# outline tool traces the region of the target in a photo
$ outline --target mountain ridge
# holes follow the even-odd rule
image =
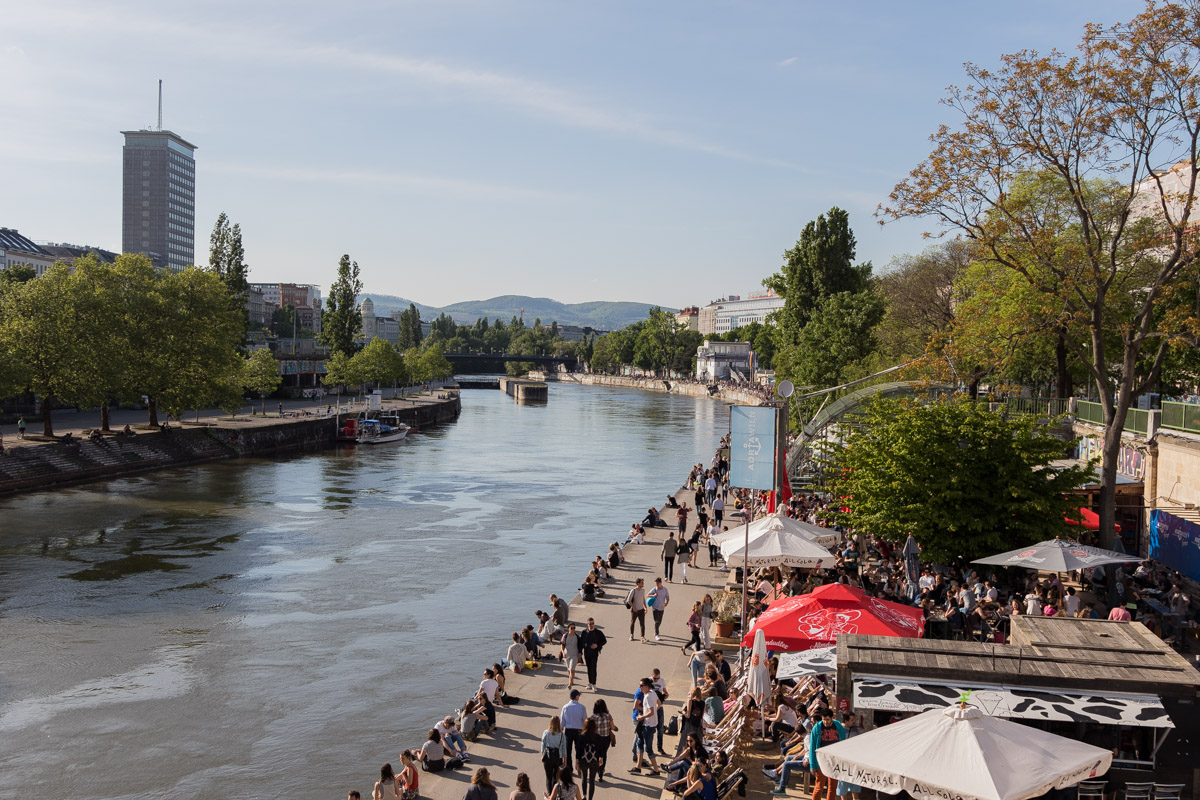
[[[482,300],[461,301],[440,307],[423,304],[398,296],[386,294],[375,294],[364,291],[359,299],[371,298],[377,316],[389,316],[393,310],[405,310],[411,304],[416,306],[423,320],[430,321],[444,312],[461,324],[471,324],[480,317],[499,318],[507,322],[514,316],[522,316],[531,326],[536,318],[546,324],[557,321],[559,325],[571,325],[607,330],[617,330],[646,318],[654,304],[625,301],[593,301],[569,304],[560,302],[547,297],[535,297],[520,295],[503,295]]]

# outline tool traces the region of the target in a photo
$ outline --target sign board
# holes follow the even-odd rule
[[[1149,546],[1149,557],[1166,565],[1194,580],[1200,580],[1200,525],[1168,513],[1160,509],[1151,510]]]
[[[776,410],[770,407],[732,406],[731,411],[730,486],[768,491],[774,488],[774,471]]]

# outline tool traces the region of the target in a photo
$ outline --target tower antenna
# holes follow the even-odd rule
[[[162,129],[162,80],[159,78],[158,85],[158,117],[157,128],[160,132]]]

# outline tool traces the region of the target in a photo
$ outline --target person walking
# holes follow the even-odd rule
[[[579,742],[577,757],[577,764],[580,777],[583,800],[593,800],[595,792],[595,785],[603,763],[600,740],[597,730],[596,719],[589,718],[585,721],[583,732]]]
[[[578,744],[587,715],[586,708],[577,700],[581,695],[580,691],[576,689],[570,692],[570,699],[561,709],[560,718],[564,734],[566,738],[566,749],[564,755],[564,764],[568,766],[572,763],[573,748]]]
[[[836,721],[832,710],[827,707],[821,710],[821,721],[815,724],[809,734],[809,746],[808,751],[809,765],[815,780],[812,800],[820,800],[823,791],[827,800],[834,800],[837,782],[832,780],[821,772],[816,753],[820,747],[838,742],[846,738],[846,732],[841,723]]]
[[[574,623],[569,623],[566,631],[562,636],[559,656],[567,671],[568,680],[567,688],[572,690],[581,649],[581,642]]]
[[[603,648],[607,644],[607,639],[604,633],[596,627],[594,618],[589,617],[587,621],[587,628],[579,635],[579,641],[588,675],[588,684],[586,688],[590,691],[594,690],[598,682],[597,677],[598,660]]]
[[[597,733],[600,739],[600,748],[601,762],[597,781],[603,784],[608,757],[608,751],[615,742],[615,735],[618,729],[612,716],[608,711],[606,703],[602,698],[598,698],[593,705],[593,711],[591,719],[596,721]]]
[[[664,575],[667,581],[672,581],[673,577],[675,559],[678,552],[678,541],[676,540],[674,532],[670,532],[668,538],[663,543],[661,550],[661,556],[664,566]]]
[[[22,440],[25,438],[26,423],[22,414],[18,419],[17,424],[18,434],[18,438]]]
[[[691,510],[684,501],[676,511],[677,521],[677,529],[680,536],[684,535],[687,523],[688,515]],[[699,498],[697,498],[697,504],[699,504]]]
[[[656,718],[657,724],[656,730],[657,750],[659,755],[667,757],[664,747],[665,719],[665,704],[669,696],[666,683],[659,668],[653,668],[650,677],[653,689],[658,702]]]
[[[661,641],[660,630],[664,612],[669,602],[669,591],[663,584],[663,579],[659,576],[655,581],[655,586],[651,588],[646,601],[647,605],[652,608],[655,633],[655,641]]]
[[[640,624],[641,632],[641,643],[646,641],[645,621],[647,602],[644,587],[644,579],[637,578],[634,586],[627,595],[625,605],[631,611],[630,641],[634,640],[635,625]]]
[[[700,612],[701,620],[701,636],[703,645],[703,649],[708,650],[712,648],[711,634],[711,630],[714,612],[714,602],[711,594],[706,593],[701,602],[701,608]]]
[[[553,785],[563,761],[563,755],[566,751],[567,742],[562,730],[559,716],[555,715],[550,718],[548,726],[541,736],[541,760],[545,771],[546,787],[546,793],[549,794],[553,789]]]
[[[650,678],[642,678],[639,687],[641,695],[641,711],[634,714],[637,724],[636,734],[640,740],[641,746],[635,750],[635,766],[629,770],[634,774],[641,774],[642,761],[643,755],[648,759],[652,775],[657,775],[660,771],[654,752],[654,740],[657,727],[658,711],[661,705]]]
[[[699,600],[693,603],[692,609],[686,624],[691,636],[690,641],[681,648],[681,652],[686,655],[688,654],[688,646],[693,647],[694,651],[702,649],[702,644],[700,638],[700,629],[702,622],[701,612],[702,604]]]
[[[558,778],[552,791],[545,794],[545,800],[583,800],[579,788],[575,783],[571,767],[565,764],[559,771]]]

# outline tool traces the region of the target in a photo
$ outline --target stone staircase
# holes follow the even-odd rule
[[[204,430],[173,429],[167,433],[143,433],[134,438],[107,436],[96,442],[85,440],[66,445],[58,441],[7,448],[0,457],[0,493],[41,488],[158,468],[196,463],[236,455],[236,450]]]

